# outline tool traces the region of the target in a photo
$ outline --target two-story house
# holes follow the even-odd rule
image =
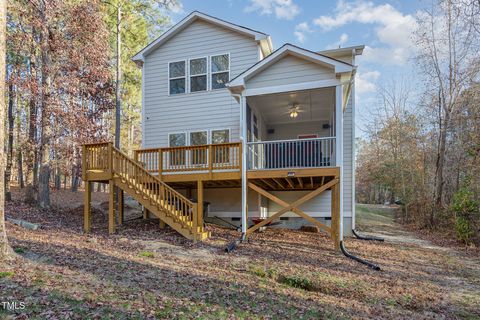
[[[180,207],[173,201],[175,209],[184,212],[198,210],[194,228],[200,231],[203,218],[208,221],[217,217],[241,226],[243,234],[247,235],[278,219],[282,226],[296,228],[304,224],[314,224],[331,234],[337,244],[344,233],[349,233],[355,225],[354,184],[354,121],[355,99],[354,95],[355,57],[362,54],[363,46],[314,52],[288,43],[274,50],[270,35],[195,11],[190,14],[135,55],[133,59],[142,70],[142,150],[137,150],[135,160],[162,184],[148,184],[150,190],[157,190],[149,210],[164,209],[174,199],[162,189],[171,188],[183,197]],[[162,220],[169,224],[168,218],[154,212]],[[208,211],[203,207],[208,202]]]

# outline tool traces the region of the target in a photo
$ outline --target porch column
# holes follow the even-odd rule
[[[343,176],[343,85],[337,85],[336,88],[335,118],[336,151],[336,166],[339,167],[340,173],[340,179],[339,184],[335,187],[339,189],[337,192],[340,201],[339,205],[340,217],[340,241],[343,241]]]
[[[248,202],[248,198],[247,191],[248,193],[247,174],[247,133],[246,120],[245,122],[247,111],[246,97],[241,94],[240,99],[241,114],[240,119],[241,123],[240,124],[241,132],[240,139],[242,143],[242,168],[241,166],[242,174],[242,222],[242,235],[246,235],[247,230],[248,226],[247,224]]]

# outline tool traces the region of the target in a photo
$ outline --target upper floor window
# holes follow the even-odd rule
[[[226,84],[229,80],[230,61],[228,53],[223,55],[211,56],[211,79],[212,89],[217,89],[224,88]]]
[[[169,94],[180,94],[186,92],[186,68],[185,61],[178,61],[169,63]]]
[[[199,58],[195,59],[191,59],[189,63],[190,63],[189,67],[190,73],[190,92],[205,91],[207,90],[207,58]]]

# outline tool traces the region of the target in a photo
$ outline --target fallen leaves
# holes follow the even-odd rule
[[[264,232],[255,234],[230,254],[223,253],[227,243],[239,235],[234,231],[209,225],[214,237],[203,243],[193,243],[183,238],[170,229],[160,230],[156,220],[132,220],[119,227],[117,235],[108,236],[106,216],[102,210],[94,212],[93,232],[87,236],[82,233],[82,212],[75,207],[43,211],[24,205],[18,201],[8,205],[6,215],[42,224],[42,230],[29,230],[7,223],[10,242],[19,255],[4,268],[14,271],[13,276],[0,279],[0,299],[12,298],[27,302],[27,309],[13,314],[19,317],[54,319],[109,318],[114,319],[199,318],[312,318],[435,318],[439,317],[454,318],[461,315],[480,316],[474,306],[478,301],[480,268],[471,257],[450,255],[449,251],[427,249],[414,244],[398,244],[367,242],[348,239],[346,245],[351,252],[374,261],[382,266],[385,272],[374,272],[334,251],[330,240],[326,235],[279,229],[268,229]],[[445,288],[456,294],[448,294]]]

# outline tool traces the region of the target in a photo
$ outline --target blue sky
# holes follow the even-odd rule
[[[363,56],[357,59],[358,70],[356,87],[357,91],[357,136],[361,136],[365,125],[378,100],[378,87],[397,78],[415,78],[412,66],[413,51],[411,33],[415,28],[415,16],[417,11],[427,4],[423,1],[408,0],[404,1],[329,0],[182,0],[181,5],[171,17],[175,23],[192,11],[198,10],[220,18],[270,34],[275,48],[289,42],[313,50],[319,50],[364,44],[366,48]]]

